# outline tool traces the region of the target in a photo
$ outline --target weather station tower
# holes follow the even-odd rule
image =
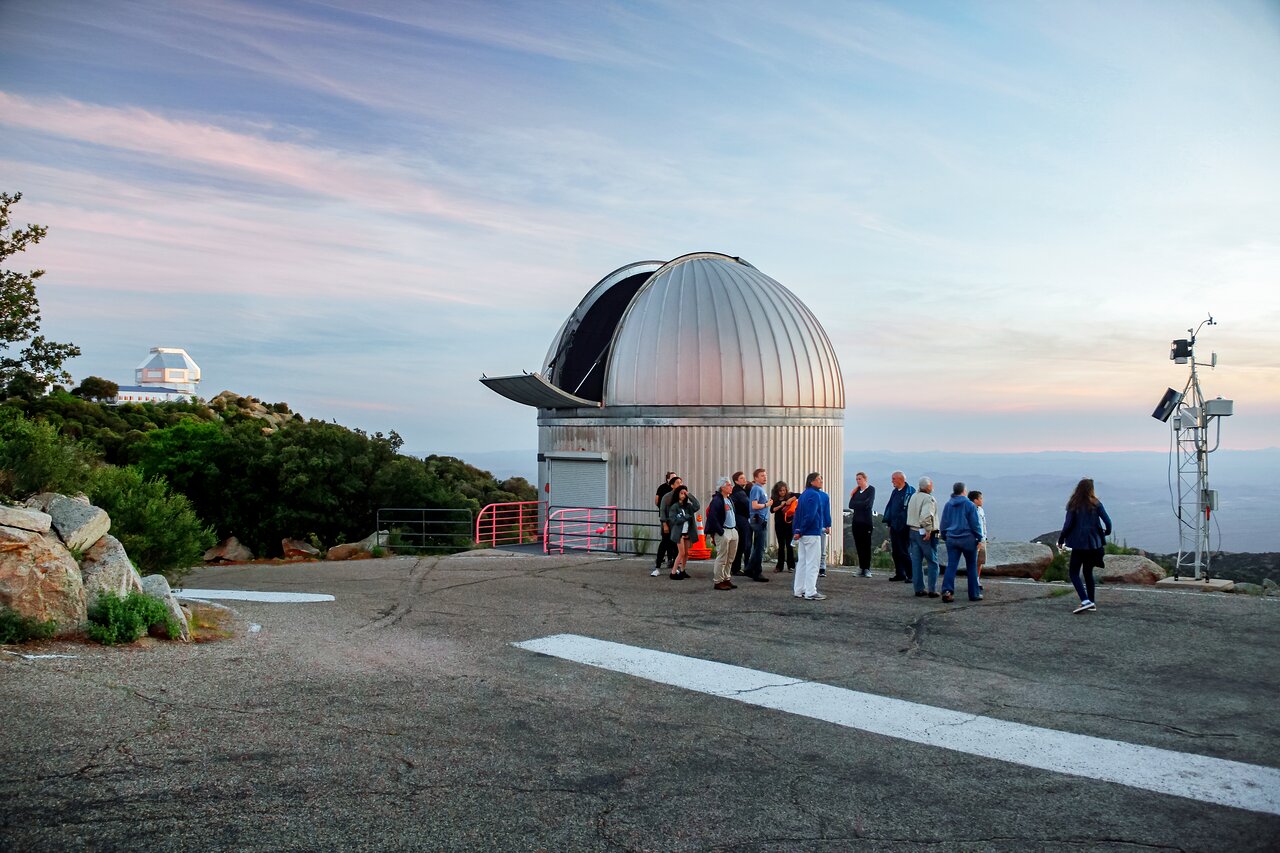
[[[1151,416],[1171,425],[1170,467],[1177,469],[1176,494],[1171,473],[1170,490],[1179,530],[1179,550],[1174,569],[1175,580],[1186,574],[1207,582],[1210,577],[1210,527],[1213,515],[1218,509],[1218,492],[1209,488],[1208,465],[1209,455],[1220,446],[1221,418],[1233,415],[1233,401],[1220,397],[1204,400],[1197,367],[1216,368],[1217,354],[1212,352],[1208,361],[1196,361],[1195,348],[1198,334],[1203,327],[1217,325],[1211,315],[1197,327],[1188,330],[1189,338],[1172,340],[1170,358],[1176,364],[1190,364],[1189,377],[1182,392],[1169,387]]]

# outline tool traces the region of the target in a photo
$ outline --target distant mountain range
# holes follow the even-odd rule
[[[922,475],[934,479],[939,497],[949,496],[954,480],[985,492],[988,522],[994,539],[1028,540],[1062,525],[1065,503],[1077,481],[1086,475],[1095,479],[1097,492],[1115,523],[1117,540],[1155,552],[1172,552],[1178,549],[1178,528],[1170,498],[1171,480],[1176,475],[1165,452],[1051,452],[1004,454],[923,452],[853,451],[845,452],[845,487],[852,488],[855,471],[864,470],[877,490],[876,510],[880,511],[888,497],[890,473],[901,468],[913,486]],[[1280,448],[1245,451],[1218,450],[1210,456],[1210,486],[1218,490],[1221,498],[1211,541],[1213,549],[1231,552],[1280,552]],[[448,452],[503,479],[517,475],[536,482],[536,451]],[[836,502],[842,506],[848,501],[847,493]]]

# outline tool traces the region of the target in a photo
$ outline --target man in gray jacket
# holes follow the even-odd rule
[[[917,490],[911,497],[907,506],[907,524],[909,536],[913,586],[917,597],[938,597],[936,590],[939,567],[937,559],[937,502],[932,494],[933,484],[931,478],[921,477]],[[925,581],[926,567],[928,584],[926,592]]]

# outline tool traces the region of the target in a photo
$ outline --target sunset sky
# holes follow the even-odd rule
[[[1202,353],[1219,352],[1219,368],[1204,375],[1205,392],[1237,400],[1222,446],[1240,449],[1280,446],[1280,7],[1276,2],[831,3],[673,2],[79,2],[0,1],[0,189],[24,193],[15,218],[49,225],[48,240],[9,265],[48,269],[39,286],[46,336],[82,347],[70,371],[127,382],[150,346],[184,346],[203,368],[205,397],[229,389],[368,431],[396,429],[418,453],[534,448],[535,414],[481,387],[477,377],[536,369],[561,321],[596,280],[624,263],[708,249],[742,257],[795,292],[826,326],[845,373],[848,449],[975,451],[1165,449],[1169,433],[1148,415],[1166,386],[1181,387],[1187,372],[1168,360],[1168,342],[1212,312],[1220,324],[1203,332]]]

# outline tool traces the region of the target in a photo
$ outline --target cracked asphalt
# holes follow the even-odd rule
[[[742,850],[1222,850],[1274,850],[1280,847],[1280,818],[928,747],[666,686],[516,649],[510,643],[558,633],[573,633],[729,663],[973,714],[1280,768],[1279,602],[1251,597],[1102,589],[1098,613],[1072,617],[1073,596],[1050,597],[1046,586],[988,581],[986,602],[946,604],[911,596],[909,586],[840,573],[823,581],[824,603],[793,600],[787,575],[725,593],[711,590],[709,563],[692,564],[695,579],[678,583],[648,576],[650,561],[473,553],[454,557],[200,569],[187,579],[188,586],[332,593],[337,601],[321,604],[230,603],[261,631],[192,647],[161,643],[118,649],[59,642],[39,649],[76,658],[31,660],[0,653],[0,850]]]

